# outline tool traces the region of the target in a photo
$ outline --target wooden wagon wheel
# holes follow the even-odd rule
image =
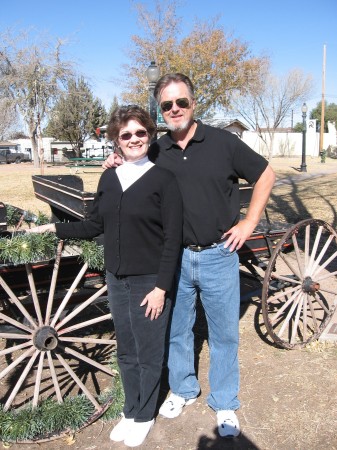
[[[81,427],[88,425],[98,418],[108,408],[112,400],[111,396],[102,395],[104,389],[112,383],[106,375],[113,376],[117,373],[109,365],[116,346],[112,334],[113,327],[110,313],[102,297],[106,290],[106,286],[96,291],[86,299],[81,298],[81,303],[75,302],[79,284],[87,269],[87,263],[82,266],[77,276],[63,298],[57,298],[56,285],[64,242],[60,241],[58,247],[52,274],[49,292],[45,301],[41,302],[36,288],[31,264],[25,265],[30,288],[30,301],[26,303],[16,295],[0,275],[0,284],[8,296],[12,312],[14,309],[18,313],[9,315],[0,312],[0,318],[2,325],[0,329],[0,379],[5,391],[0,394],[1,402],[5,411],[18,410],[24,405],[30,404],[35,409],[44,399],[53,397],[62,405],[66,397],[82,395],[90,405],[90,414]],[[54,436],[39,436],[39,440],[47,440]],[[63,430],[57,433],[58,437],[70,430]]]
[[[308,219],[300,222],[288,230],[278,243],[269,262],[265,275],[262,294],[262,307],[264,322],[268,332],[277,345],[290,349],[302,347],[319,337],[331,318],[336,307],[337,293],[337,235],[333,228],[322,220]]]

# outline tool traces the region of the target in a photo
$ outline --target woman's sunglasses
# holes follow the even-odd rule
[[[127,132],[124,133],[119,136],[120,139],[124,141],[127,141],[131,139],[133,135],[137,136],[139,138],[143,138],[147,136],[147,131],[145,130],[137,130],[135,133]]]
[[[174,101],[165,101],[160,104],[161,109],[163,112],[167,112],[171,110],[173,106],[174,102],[180,108],[189,108],[190,104],[190,103],[189,99],[185,98],[179,98]]]

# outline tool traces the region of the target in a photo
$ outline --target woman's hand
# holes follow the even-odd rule
[[[36,227],[27,229],[26,232],[27,233],[38,233],[51,232],[55,233],[56,232],[56,228],[54,223],[50,223],[50,224],[41,225]]]
[[[118,166],[123,164],[123,160],[121,156],[120,155],[116,153],[113,153],[108,156],[108,158],[103,162],[102,166],[105,170],[106,169],[114,167],[118,167]]]
[[[151,320],[157,319],[161,314],[164,307],[165,301],[165,291],[159,288],[155,287],[151,292],[149,292],[139,306],[143,306],[147,305],[146,309],[145,316],[146,317],[150,316]]]

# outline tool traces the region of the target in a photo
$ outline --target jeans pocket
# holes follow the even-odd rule
[[[225,257],[228,257],[235,253],[235,250],[233,251],[230,250],[230,248],[226,248],[224,247],[224,243],[222,243],[217,246],[217,250],[219,254]]]

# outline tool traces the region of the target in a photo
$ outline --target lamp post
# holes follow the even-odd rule
[[[306,121],[307,107],[306,103],[303,103],[302,108],[302,117],[303,121],[302,126],[303,127],[302,134],[302,161],[300,169],[301,172],[307,172],[306,157]]]
[[[154,91],[156,83],[159,78],[160,74],[159,68],[156,64],[155,61],[151,61],[150,66],[147,68],[146,72],[146,76],[148,80],[149,100],[149,113],[152,119],[156,126],[157,126],[157,105],[156,101],[154,97]],[[156,140],[157,136],[156,137],[156,133],[153,139]]]

